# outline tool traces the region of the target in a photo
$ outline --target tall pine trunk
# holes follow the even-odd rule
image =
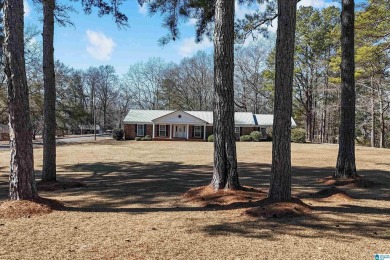
[[[291,127],[292,105],[292,88],[293,80],[294,58],[295,31],[296,25],[296,1],[284,0],[278,0],[278,22],[276,46],[275,75],[275,94],[274,115],[273,130],[272,161],[270,187],[268,196],[271,201],[287,201],[291,200]]]
[[[11,200],[28,199],[33,199],[37,197],[37,193],[34,176],[34,168],[32,138],[33,133],[29,113],[29,103],[27,82],[25,69],[24,48],[24,17],[23,0],[4,0],[4,32],[5,36],[4,47],[4,51],[5,73],[7,77],[9,116],[11,157],[10,164],[9,189],[9,196]]]
[[[371,139],[370,144],[371,142],[371,147],[375,147],[375,141],[376,137],[375,126],[375,92],[373,84],[373,80],[371,76],[371,89],[372,87],[371,96]]]
[[[44,146],[43,149],[43,162],[42,181],[55,181],[56,179],[56,119],[55,113],[56,93],[55,81],[54,62],[54,49],[53,45],[54,31],[54,16],[55,0],[43,0],[43,13],[44,17],[43,30],[43,63],[44,85],[44,118],[43,141]]]
[[[339,137],[339,149],[335,173],[334,174],[334,178],[343,178],[356,177],[355,150],[355,80],[354,75],[355,71],[354,48],[354,0],[342,0],[341,25],[341,53],[342,57],[341,64],[341,105]]]
[[[236,147],[234,131],[234,88],[233,84],[234,66],[234,1],[228,0],[217,0],[215,10],[214,52],[214,109],[213,113],[214,137],[214,164],[212,184],[215,189],[221,189],[225,188],[232,189],[236,189],[240,187],[238,178],[237,165]]]
[[[380,128],[380,135],[379,146],[380,148],[384,148],[386,147],[385,130],[386,130],[384,114],[383,101],[383,99],[382,92],[380,84],[378,84],[378,92],[379,106],[379,110]]]

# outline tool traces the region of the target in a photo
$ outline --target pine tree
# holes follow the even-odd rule
[[[339,142],[339,148],[336,169],[334,175],[335,178],[340,178],[357,177],[355,161],[355,77],[354,36],[354,0],[342,0],[341,25],[341,112],[340,119]]]

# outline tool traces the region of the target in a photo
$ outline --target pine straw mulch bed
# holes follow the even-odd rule
[[[315,198],[321,198],[319,199],[329,200],[337,202],[341,202],[350,201],[354,200],[355,198],[350,195],[346,192],[333,186],[332,187],[323,189],[313,194]]]
[[[299,199],[294,198],[289,202],[280,202],[276,203],[272,202],[267,199],[267,193],[255,188],[248,186],[244,186],[237,190],[221,190],[215,191],[212,186],[208,186],[196,187],[186,192],[183,196],[185,202],[198,205],[205,207],[219,207],[223,209],[231,209],[244,208],[244,214],[253,217],[274,218],[293,217],[311,214],[311,207],[306,204]]]
[[[318,183],[329,186],[341,186],[351,188],[374,188],[379,186],[382,184],[363,178],[362,176],[358,176],[354,178],[335,178],[332,176],[327,176],[329,177],[322,178],[318,180]]]
[[[29,218],[32,216],[39,216],[51,213],[54,210],[60,210],[64,208],[63,204],[56,200],[48,199],[39,197],[33,200],[9,200],[4,202],[0,204],[0,218],[15,219],[25,217]]]
[[[255,188],[248,186],[242,186],[241,189],[235,190],[221,190],[215,191],[213,187],[209,185],[210,186],[204,186],[193,188],[189,190],[183,194],[184,202],[202,206],[203,207],[218,207],[231,208],[240,207],[243,205],[253,205],[257,202],[267,197],[267,193]]]
[[[311,213],[312,209],[309,205],[305,204],[304,202],[297,198],[293,198],[288,202],[273,202],[268,199],[265,199],[259,202],[257,207],[245,210],[245,214],[252,217],[273,218],[297,217],[308,215]]]

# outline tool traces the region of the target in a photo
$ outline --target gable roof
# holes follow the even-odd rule
[[[198,117],[191,114],[186,111],[175,111],[151,120],[154,121],[161,121],[165,123],[168,122],[169,123],[191,123],[194,121],[198,122],[199,123],[208,123],[208,122]],[[178,117],[174,116],[177,115]]]
[[[124,120],[124,123],[140,123],[145,124],[152,123],[152,120],[171,113],[175,111],[171,110],[130,110]]]
[[[163,119],[176,112],[182,112],[186,114],[202,121],[210,125],[214,124],[213,123],[213,111],[185,111],[163,110],[130,110],[124,121],[125,124],[152,124],[153,121]],[[254,114],[250,112],[235,112],[235,126],[261,126],[268,127],[273,125],[273,114]],[[296,124],[293,118],[291,118],[292,127],[296,127]]]

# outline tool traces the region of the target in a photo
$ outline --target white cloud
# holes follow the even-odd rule
[[[111,38],[106,36],[104,33],[90,30],[87,30],[86,33],[88,41],[88,44],[86,48],[87,52],[94,58],[100,60],[109,60],[111,57],[111,55],[115,46],[115,42]]]
[[[138,11],[140,14],[145,15],[148,13],[148,9],[146,4],[141,5],[143,6],[139,6]]]
[[[24,0],[24,16],[26,16],[26,17],[30,15],[31,9],[29,4],[27,0]]]
[[[330,6],[339,6],[339,3],[335,2],[327,2],[324,0],[301,0],[298,4],[298,9],[301,6],[311,6],[315,8],[320,8],[318,9],[326,8]]]
[[[183,57],[188,57],[200,50],[205,50],[209,48],[213,47],[213,43],[209,40],[208,39],[204,39],[202,42],[198,43],[195,42],[195,37],[189,37],[191,38],[187,38],[183,39],[181,46],[179,48],[179,54]]]
[[[238,0],[236,0],[235,3],[235,18],[241,19],[245,18],[245,15],[253,13],[257,11],[261,11],[259,12],[265,11],[266,4],[259,5],[258,3],[255,3],[249,6],[245,5],[240,5],[238,4]]]
[[[39,41],[35,38],[37,37],[32,37],[32,38],[28,40],[27,44],[29,45],[33,45],[37,43]]]
[[[197,19],[193,18],[190,18],[186,24],[186,25],[191,26],[195,26],[197,22]]]

